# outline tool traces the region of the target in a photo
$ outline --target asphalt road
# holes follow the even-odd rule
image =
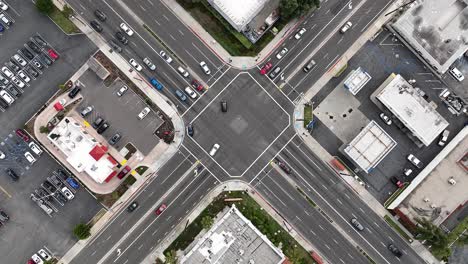
[[[169,172],[181,164],[181,158],[178,154],[159,172],[159,176],[145,188],[156,191],[151,195],[142,190],[137,199],[144,200],[139,213],[129,216],[122,212],[91,245],[85,248],[73,263],[118,263],[137,262],[150,252],[155,244],[162,239],[171,227],[166,219],[172,219],[172,225],[178,224],[194,204],[188,206],[186,201],[192,197],[200,199],[214,184],[231,178],[229,170],[225,168],[230,155],[245,155],[241,147],[234,152],[223,155],[222,151],[232,151],[220,149],[219,156],[212,158],[207,154],[210,145],[208,139],[218,138],[226,142],[232,140],[229,133],[223,134],[223,129],[237,129],[240,125],[231,127],[214,122],[208,114],[205,118],[202,112],[211,110],[215,114],[220,94],[230,86],[240,71],[226,68],[214,79],[200,73],[197,61],[203,58],[215,60],[214,56],[194,34],[178,21],[176,16],[162,6],[155,7],[150,3],[143,2],[119,1],[86,3],[86,7],[75,0],[70,5],[83,12],[86,19],[93,19],[92,11],[97,7],[108,15],[105,30],[113,33],[121,21],[126,21],[136,32],[123,55],[125,57],[136,56],[140,57],[151,56],[159,69],[155,75],[164,81],[172,82],[178,87],[188,84],[177,73],[162,60],[157,60],[159,45],[141,26],[149,25],[168,46],[190,67],[191,71],[210,83],[211,88],[196,101],[181,108],[185,123],[193,122],[202,132],[201,138],[186,139],[180,149],[193,160],[200,160],[205,167],[207,177],[199,178],[187,177],[174,186],[177,177]],[[376,215],[325,165],[295,137],[291,121],[287,132],[278,137],[275,142],[259,155],[249,169],[239,179],[256,184],[254,179],[262,179],[258,186],[259,190],[271,204],[280,204],[276,208],[281,215],[291,217],[288,222],[323,252],[325,258],[331,259],[333,263],[361,263],[366,261],[353,244],[359,245],[378,263],[424,263],[410,247],[381,219]],[[305,25],[317,24],[298,41],[293,38],[288,40],[278,47],[277,52],[286,45],[290,50],[279,63],[286,70],[285,74],[291,81],[281,93],[272,81],[258,74],[258,69],[251,69],[249,73],[263,89],[257,93],[259,97],[270,95],[284,107],[292,122],[295,96],[286,90],[295,88],[297,94],[303,92],[326,71],[357,38],[390,2],[382,1],[352,2],[328,1],[323,3],[322,7],[304,20]],[[301,71],[294,77],[308,58],[307,54],[320,54],[320,64],[315,68],[320,70],[308,74],[305,80]],[[292,176],[285,177],[279,171],[270,171],[264,175],[271,167],[270,161],[276,156],[289,164],[293,171]],[[305,213],[304,207],[310,207],[305,200],[299,196],[291,181],[300,186],[321,209],[320,213],[312,207]],[[161,217],[148,216],[163,200],[171,206]],[[230,104],[241,105],[240,100],[246,104],[255,103],[254,98],[239,96],[239,90],[236,96],[229,96]],[[392,242],[405,253],[401,260],[394,257],[385,247]],[[367,228],[360,234],[350,226],[349,220],[354,215]],[[344,36],[336,32],[347,20],[353,21],[354,26]],[[251,117],[253,108],[235,109],[241,118]],[[262,133],[271,133],[269,125],[256,129],[258,140],[262,140]],[[161,200],[161,193],[156,190],[168,190],[171,185],[176,189]],[[164,92],[175,104],[178,100],[170,96],[172,87]],[[141,218],[131,233],[120,226],[133,226]],[[226,115],[226,122],[235,122],[236,117]],[[232,166],[239,168],[245,165],[243,161]],[[115,252],[116,247],[123,251],[118,257]],[[265,107],[275,109],[271,101]],[[185,175],[191,174],[191,169],[187,168]],[[318,236],[324,243],[316,243]],[[222,66],[221,61],[212,64]],[[106,39],[112,37],[105,34]]]

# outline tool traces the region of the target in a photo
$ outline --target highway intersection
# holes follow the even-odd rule
[[[269,61],[283,69],[284,75],[271,80],[260,74],[258,69],[237,69],[227,64],[228,58],[220,58],[172,12],[160,1],[105,0],[99,1],[85,1],[72,0],[68,1],[86,24],[94,18],[94,10],[99,9],[108,16],[102,35],[108,42],[112,38],[120,23],[124,22],[136,32],[121,54],[127,61],[134,57],[138,62],[148,56],[157,66],[155,73],[146,69],[142,72],[143,78],[155,77],[164,84],[163,94],[176,105],[185,123],[194,125],[195,135],[191,137],[186,135],[178,153],[158,171],[156,176],[132,199],[139,201],[140,207],[130,215],[124,210],[118,213],[100,233],[73,259],[72,263],[140,263],[189,212],[193,210],[209,191],[227,181],[238,180],[250,184],[293,228],[314,245],[323,256],[332,263],[369,263],[356,247],[362,248],[376,263],[420,263],[424,262],[399,235],[392,230],[381,217],[374,213],[342,179],[314,154],[296,133],[293,118],[295,103],[340,57],[388,6],[391,0],[341,2],[337,0],[323,1],[321,8],[298,22],[298,28],[307,27],[307,32],[299,41],[290,36],[276,48],[259,66]],[[191,84],[176,71],[178,64],[188,68],[193,77],[204,82],[209,88],[195,99],[181,102],[173,92]],[[386,248],[390,242],[396,245],[405,253],[401,259],[397,258]],[[353,30],[343,35],[337,31],[348,19],[353,21]],[[359,233],[348,222],[354,216],[367,228]],[[303,65],[312,58],[319,64],[307,74],[302,72]],[[158,54],[163,49],[176,60],[170,64],[166,63]],[[293,170],[288,175],[275,164],[275,159],[284,162]],[[163,202],[169,206],[162,215],[156,217],[153,212]],[[204,60],[213,72],[207,76],[197,64]],[[274,57],[283,46],[290,50],[280,61]],[[208,153],[215,142],[222,146],[213,158]],[[299,188],[318,205],[315,209],[296,189]],[[227,100],[229,110],[223,114],[220,109],[220,100]],[[146,28],[156,33],[164,45],[153,37]],[[198,173],[193,172],[201,164],[204,168]]]

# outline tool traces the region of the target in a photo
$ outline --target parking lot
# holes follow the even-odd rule
[[[360,176],[368,183],[368,188],[379,201],[384,202],[397,187],[389,181],[390,177],[395,176],[404,181],[411,181],[421,170],[414,167],[406,160],[406,156],[411,153],[420,159],[424,164],[428,164],[442,148],[437,145],[438,138],[428,147],[419,148],[399,129],[394,125],[388,126],[384,124],[379,115],[382,111],[370,100],[370,96],[384,81],[393,72],[401,75],[423,91],[428,100],[437,104],[437,110],[449,123],[448,129],[450,133],[449,140],[461,130],[467,117],[453,115],[439,97],[442,90],[447,88],[446,84],[458,84],[447,72],[442,81],[430,71],[402,44],[385,29],[372,42],[368,42],[361,49],[348,63],[347,70],[340,77],[332,79],[312,100],[316,109],[323,102],[327,100],[335,104],[347,104],[337,106],[335,116],[327,111],[319,111],[317,123],[312,134],[328,152],[345,159],[337,149],[349,140],[345,135],[356,136],[365,122],[360,119],[375,120],[398,144],[370,174],[361,173]],[[348,91],[340,92],[335,89],[345,89],[340,84],[350,72],[361,66],[372,78],[356,96],[352,96]],[[342,118],[342,114],[338,109],[347,109],[352,107],[353,111],[346,118]],[[413,168],[413,172],[409,177],[403,174],[405,168]],[[358,115],[363,117],[355,117],[358,122],[345,120]],[[450,78],[455,82],[443,80]],[[334,125],[325,125],[324,123],[334,123]],[[352,162],[346,162],[349,166]]]
[[[83,100],[76,110],[81,111],[84,107],[92,106],[93,111],[84,118],[91,124],[99,117],[107,121],[111,126],[101,135],[108,140],[118,132],[122,137],[114,146],[119,149],[130,142],[140,151],[145,155],[149,153],[156,145],[160,140],[154,133],[158,127],[162,124],[162,121],[155,112],[151,111],[148,115],[139,121],[138,115],[147,105],[136,93],[129,88],[121,97],[116,94],[125,85],[119,78],[115,81],[107,88],[92,70],[88,70],[79,78],[82,88],[81,93],[83,96]]]
[[[30,256],[42,248],[47,247],[54,255],[63,255],[76,241],[72,233],[73,226],[82,221],[87,221],[103,207],[85,190],[81,188],[74,194],[75,198],[62,206],[58,202],[52,201],[57,211],[50,217],[31,200],[30,195],[38,189],[47,177],[51,176],[55,170],[62,167],[45,152],[40,156],[33,153],[25,142],[14,133],[17,128],[23,128],[25,124],[31,117],[58,89],[58,85],[64,83],[86,60],[97,48],[83,35],[67,36],[47,17],[39,13],[31,1],[1,1],[9,4],[9,9],[5,12],[14,23],[0,33],[1,48],[0,59],[0,68],[5,66],[10,69],[8,63],[13,55],[17,52],[27,62],[27,66],[20,66],[30,79],[28,87],[22,78],[18,77],[25,85],[23,92],[18,98],[14,97],[15,102],[0,113],[0,150],[5,153],[5,159],[0,161],[0,209],[5,211],[11,218],[0,229],[0,235],[3,242],[0,251],[2,258],[2,263],[25,263]],[[41,58],[37,58],[38,54],[26,44],[34,35],[39,35],[57,54],[59,58],[47,68],[45,64],[43,69],[32,68],[38,71],[37,78],[29,73],[28,67],[35,67],[20,49],[25,48],[36,58],[42,62]],[[19,181],[13,182],[6,172],[6,168],[11,168],[19,177]],[[26,151],[30,151],[37,161],[32,165],[27,161],[24,155]],[[48,50],[43,49],[41,53],[48,57]],[[21,93],[20,88],[13,83],[14,89]]]
[[[221,146],[213,158],[232,176],[241,176],[255,160],[258,157],[262,154],[289,125],[289,116],[273,98],[260,86],[259,86],[249,74],[245,73],[239,75],[219,93],[203,111],[190,122],[194,125],[195,133],[193,139],[208,153],[215,143]],[[227,107],[227,111],[222,113],[220,105],[221,101],[226,101]],[[211,123],[216,123],[216,126],[201,123],[199,120],[210,120]],[[233,167],[232,164],[237,164],[237,167]],[[203,118],[197,118],[203,116]]]

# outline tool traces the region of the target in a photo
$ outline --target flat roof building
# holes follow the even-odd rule
[[[373,119],[352,141],[344,146],[343,153],[354,163],[361,169],[367,173],[377,166],[380,162],[397,144]]]
[[[215,263],[230,264],[244,263],[267,264],[279,264],[284,263],[285,257],[281,250],[275,247],[271,241],[264,235],[246,218],[241,213],[233,204],[226,213],[218,219],[208,231],[201,237],[196,240],[189,246],[188,250],[180,260],[180,263],[185,263],[190,264],[194,263],[201,264]]]
[[[353,95],[355,95],[371,80],[371,76],[360,67],[355,70],[353,70],[351,74],[349,76],[344,82],[344,87],[350,91]]]
[[[468,48],[468,23],[466,23],[468,16],[468,0],[418,0],[391,26],[403,42],[411,47],[418,56],[423,58],[426,63],[436,71],[441,74],[445,73],[449,68]]]
[[[376,91],[376,99],[380,102],[408,129],[410,133],[426,146],[429,146],[434,139],[439,136],[442,132],[449,124],[437,111],[432,104],[425,100],[421,94],[420,90],[415,88],[404,79],[401,75],[397,75],[392,73]]]
[[[437,225],[441,224],[451,213],[461,206],[465,205],[468,199],[468,126],[465,126],[447,145],[415,178],[408,186],[393,202],[388,205],[387,209],[397,209],[412,220],[423,217],[431,221]]]

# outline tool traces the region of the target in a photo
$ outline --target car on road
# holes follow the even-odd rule
[[[156,215],[160,216],[158,215],[162,214],[163,210],[164,212],[167,207],[166,204],[163,204],[155,211]]]
[[[101,11],[97,9],[94,12],[94,14],[99,20],[104,22],[107,18],[105,14]]]
[[[113,135],[109,140],[109,144],[111,145],[115,145],[121,138],[122,137],[121,134],[117,133]]]
[[[104,133],[110,126],[108,122],[106,121],[97,129],[97,133],[100,134]]]
[[[73,193],[66,187],[63,187],[61,190],[62,193],[69,201],[73,199],[74,197]]]
[[[202,69],[203,70],[205,74],[210,75],[211,73],[211,72],[208,66],[205,61],[201,61],[199,64]]]
[[[19,176],[12,170],[14,169],[8,168],[6,170],[7,174],[13,181],[17,181],[19,180]]]
[[[69,98],[73,99],[81,90],[82,89],[78,86],[74,87],[68,94]]]
[[[8,5],[3,2],[0,1],[0,9],[4,11],[8,10]]]
[[[91,23],[90,24],[93,29],[97,32],[102,32],[103,30],[103,28],[97,21],[93,20],[89,22]]]
[[[384,113],[380,113],[379,117],[383,120],[385,124],[390,125],[392,124],[392,120]]]
[[[404,183],[394,176],[392,176],[391,178],[390,176],[390,181],[399,188],[403,188],[404,187]]]
[[[364,228],[359,222],[356,218],[351,218],[350,223],[351,221],[351,223],[357,230],[362,231],[364,230]]]
[[[445,146],[445,145],[448,140],[448,139],[450,132],[449,130],[444,130],[441,135],[440,138],[439,142],[438,143],[439,146]]]
[[[260,70],[260,74],[263,75],[267,74],[271,69],[273,66],[271,62],[269,62],[265,64]]]
[[[276,56],[276,57],[278,60],[282,59],[284,55],[288,52],[288,50],[285,46]]]
[[[20,49],[21,53],[28,59],[30,60],[34,58],[34,55],[26,48],[24,47]]]
[[[143,60],[144,64],[151,70],[153,71],[156,70],[156,66],[148,59],[150,58],[145,57]]]
[[[52,259],[52,258],[48,252],[43,249],[40,249],[38,252],[38,253],[44,260],[48,261]]]
[[[313,69],[316,65],[316,62],[313,60],[311,60],[304,66],[303,71],[307,73],[308,72]]]
[[[197,93],[193,91],[190,87],[187,86],[184,90],[187,95],[193,99],[195,99],[197,97]]]
[[[194,133],[194,129],[193,124],[191,124],[191,123],[187,125],[187,134],[192,137],[193,137]]]
[[[150,112],[150,108],[149,107],[145,107],[138,115],[138,119],[141,120],[145,118],[148,114]]]
[[[451,68],[449,72],[450,72],[450,73],[454,78],[460,82],[462,82],[464,79],[464,77],[462,73],[458,69],[454,67],[455,68]]]
[[[127,45],[128,43],[128,39],[121,33],[123,32],[117,31],[115,34],[116,39],[122,43],[122,44]]]
[[[43,152],[41,148],[34,142],[30,142],[29,145],[30,149],[37,155],[40,156]]]
[[[11,79],[14,75],[14,74],[5,66],[1,68],[1,70],[6,77]]]
[[[116,94],[120,97],[124,95],[128,89],[129,88],[125,85],[123,86],[118,90]]]
[[[26,41],[28,42],[26,43],[28,47],[32,49],[34,52],[39,53],[41,52],[41,50],[39,46],[35,43],[33,41],[29,40],[30,41]]]
[[[142,71],[142,66],[135,61],[135,59],[131,58],[129,61],[129,62],[135,69],[136,70],[139,72]]]
[[[14,54],[13,57],[13,59],[17,62],[23,67],[27,65],[27,62],[18,54]]]
[[[194,79],[193,79],[191,83],[192,87],[199,91],[203,91],[204,87],[203,86],[198,80]]]
[[[80,113],[80,114],[83,118],[87,116],[94,110],[93,106],[88,106],[84,108],[83,108],[81,112]]]
[[[131,36],[135,33],[124,23],[121,23],[120,25],[120,29],[124,32],[129,36]]]
[[[23,81],[27,83],[30,82],[31,79],[23,72],[25,71],[20,70],[18,73],[18,75]]]
[[[344,26],[340,29],[340,32],[343,33],[343,34],[347,31],[352,27],[352,23],[349,21],[347,22],[346,22]]]
[[[15,131],[16,135],[22,139],[24,140],[22,141],[29,142],[30,140],[30,138],[28,134],[22,129],[16,129]]]
[[[177,89],[175,92],[176,95],[179,99],[180,100],[184,102],[188,99],[187,98],[181,90]]]
[[[126,166],[118,173],[117,178],[121,179],[125,177],[131,170],[131,167],[127,166]]]
[[[149,80],[152,85],[158,90],[162,90],[163,88],[162,84],[154,78],[150,78]]]
[[[395,246],[393,244],[389,244],[388,247],[388,248],[396,257],[400,258],[402,256],[402,252]]]
[[[306,31],[306,30],[305,28],[301,28],[295,35],[295,39],[298,40],[299,40]]]
[[[209,153],[209,155],[213,157],[217,152],[219,150],[220,146],[219,144],[215,143],[211,149]]]
[[[160,55],[166,62],[170,64],[173,60],[172,59],[172,58],[167,55],[162,49],[159,54],[160,54]]]
[[[33,155],[29,152],[25,152],[24,155],[25,157],[31,165],[35,163],[36,161],[36,160]]]
[[[127,211],[130,212],[132,212],[137,209],[139,205],[138,202],[134,201],[127,207]]]
[[[42,264],[44,263],[42,259],[36,254],[35,254],[31,256],[31,259],[37,264]]]
[[[422,162],[412,154],[410,154],[407,156],[407,160],[415,166],[420,169],[424,166]]]
[[[276,66],[269,74],[270,79],[274,79],[281,71],[281,70],[280,66]]]
[[[227,102],[226,100],[222,100],[220,101],[221,111],[223,112],[227,112]]]
[[[59,57],[59,56],[56,52],[56,51],[52,49],[48,49],[48,54],[53,60],[57,60]]]

